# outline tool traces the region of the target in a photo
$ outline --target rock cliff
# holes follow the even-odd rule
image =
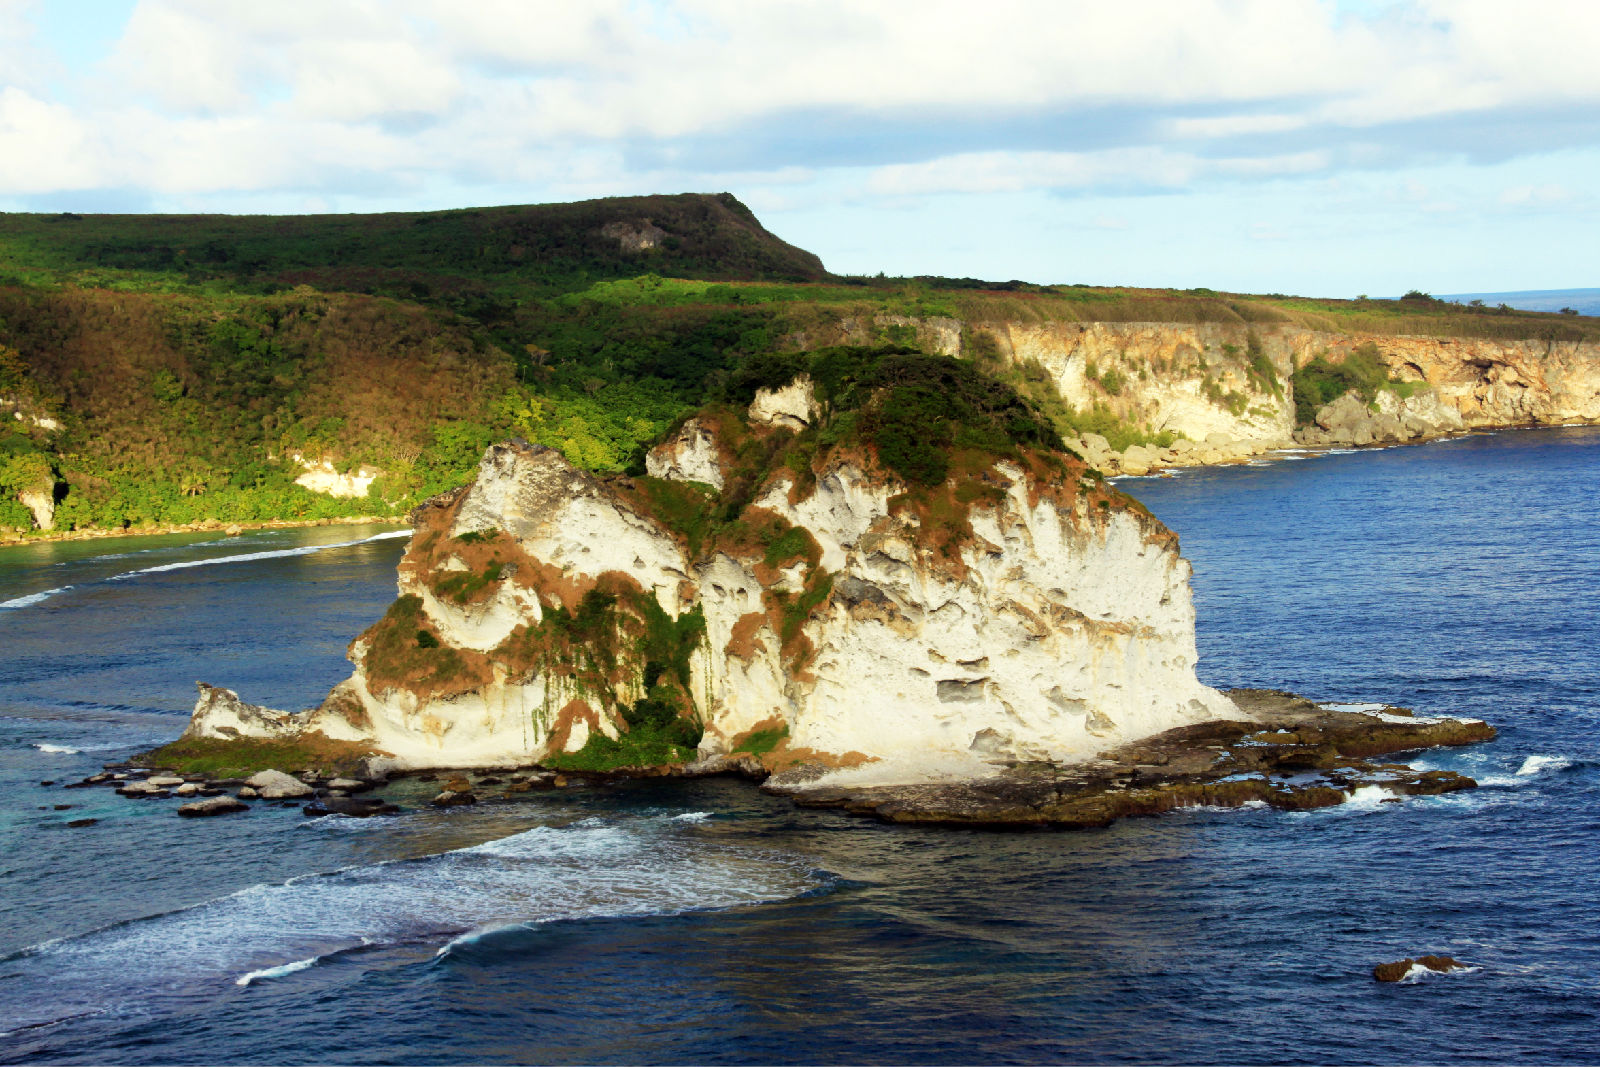
[[[418,508],[394,606],[350,647],[356,671],[313,712],[293,715],[241,703],[227,691],[204,688],[189,737],[320,737],[365,748],[407,768],[554,762],[583,767],[760,761],[768,769],[880,784],[974,777],[1018,760],[1069,763],[1163,730],[1237,714],[1230,699],[1198,682],[1188,567],[1171,532],[1061,447],[1053,429],[1013,393],[958,361],[889,349],[836,349],[770,361],[743,374],[730,400],[683,423],[649,455],[647,476],[602,478],[577,469],[557,451],[516,441],[489,448],[472,483]]]
[[[898,335],[928,351],[969,359],[1056,396],[1084,422],[1100,422],[1135,430],[1144,443],[1112,442],[1102,433],[1084,432],[1069,443],[1097,468],[1109,473],[1143,474],[1154,468],[1235,462],[1296,445],[1357,445],[1412,441],[1473,429],[1600,422],[1600,344],[1568,340],[1509,340],[1317,330],[1281,322],[1138,322],[925,318],[880,314],[870,318],[845,317],[789,338],[800,347]],[[1296,375],[1317,361],[1337,366],[1363,351],[1372,353],[1394,386],[1367,396],[1333,397],[1297,418]]]

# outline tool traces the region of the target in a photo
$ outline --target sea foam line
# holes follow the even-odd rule
[[[249,972],[237,978],[235,984],[242,987],[249,986],[255,981],[283,977],[311,967],[317,963],[323,957],[317,956],[307,958],[276,966]]]
[[[386,531],[364,539],[318,545],[301,546],[297,548],[245,553],[165,564],[130,571],[100,579],[100,581],[119,581],[137,576],[213,565],[306,555],[328,550],[411,536],[411,530]],[[42,602],[74,588],[72,584],[1,601],[0,610],[22,608]]]
[[[68,585],[21,596],[0,603],[0,610],[26,607],[43,601],[68,590],[74,586]]]
[[[308,555],[330,549],[354,546],[384,540],[411,536],[411,530],[385,532],[368,538],[322,545],[301,546],[296,548],[237,554],[198,560],[183,561],[134,570],[105,579],[109,581],[121,580],[140,575],[166,572],[212,565]]]

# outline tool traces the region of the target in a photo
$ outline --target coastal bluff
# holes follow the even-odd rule
[[[1068,450],[1019,396],[960,361],[893,348],[838,348],[757,363],[732,385],[728,398],[681,423],[648,453],[645,475],[601,477],[575,467],[557,450],[513,440],[487,449],[473,482],[416,508],[395,604],[349,647],[355,671],[314,710],[294,714],[246,703],[231,691],[204,685],[183,745],[240,741],[362,756],[372,773],[537,765],[598,774],[748,773],[775,790],[847,807],[865,791],[974,783],[1033,769],[1096,766],[1155,737],[1201,741],[1207,767],[1219,737],[1238,743],[1270,721],[1198,681],[1189,567],[1172,532]],[[1307,744],[1326,748],[1305,767],[1342,766],[1371,753],[1483,739],[1494,731],[1394,729],[1396,744],[1371,743],[1382,717],[1362,720],[1364,747],[1298,736],[1241,743],[1304,757]],[[1050,822],[1050,816],[987,815],[969,805],[955,821]],[[1168,753],[1163,760],[1198,782],[1206,768]],[[893,794],[903,822],[906,794]]]
[[[821,384],[807,372],[753,388],[749,405],[712,407],[682,424],[651,452],[646,476],[602,478],[576,468],[556,450],[514,441],[489,448],[472,483],[418,507],[394,607],[350,647],[355,673],[309,714],[274,713],[205,691],[188,733],[200,738],[276,738],[312,733],[388,756],[397,768],[486,766],[539,761],[653,735],[670,763],[749,757],[771,770],[800,765],[867,768],[885,782],[981,775],[993,760],[1078,761],[1114,744],[1233,713],[1229,699],[1197,681],[1189,567],[1172,532],[1069,453],[1050,446],[1048,427],[1006,390],[956,361],[890,350],[840,349],[831,358],[856,364]],[[904,428],[890,406],[967,390],[992,409],[942,430],[938,417]],[[902,432],[950,439],[919,452]],[[956,441],[988,426],[993,436]],[[885,463],[886,450],[912,474]]]

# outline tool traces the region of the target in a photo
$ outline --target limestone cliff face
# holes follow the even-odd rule
[[[1126,458],[1092,434],[1074,446],[1107,472],[1143,473],[1150,467],[1229,462],[1294,444],[1367,443],[1410,440],[1469,429],[1600,421],[1600,345],[1574,341],[1498,340],[1317,331],[1276,323],[981,321],[879,315],[871,319],[849,319],[790,338],[797,344],[868,343],[873,337],[900,336],[927,351],[974,359],[997,359],[1029,374],[1044,374],[1051,388],[1079,413],[1099,408],[1154,435],[1168,430],[1181,438],[1173,447],[1144,449]],[[1296,427],[1292,375],[1318,356],[1336,364],[1366,344],[1374,346],[1396,380],[1421,385],[1410,397],[1377,396],[1378,410],[1320,412],[1314,427]]]
[[[699,759],[750,752],[776,767],[839,768],[881,782],[985,774],[995,761],[1086,759],[1117,743],[1235,711],[1227,698],[1198,682],[1188,567],[1169,531],[1071,457],[998,459],[935,501],[968,500],[960,522],[924,505],[867,456],[837,449],[811,469],[780,466],[749,489],[738,518],[713,535],[662,517],[686,502],[719,503],[711,487],[737,483],[736,457],[725,432],[738,432],[746,455],[782,446],[817,409],[806,385],[762,394],[741,426],[705,417],[688,422],[650,457],[650,479],[601,479],[576,469],[556,451],[516,441],[489,449],[472,484],[422,506],[400,574],[400,602],[350,648],[356,671],[307,717],[202,700],[190,732],[209,737],[266,721],[372,747],[408,767],[494,765],[535,761],[629,732],[629,709],[674,700],[703,726]]]

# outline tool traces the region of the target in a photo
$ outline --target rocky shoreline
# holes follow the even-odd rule
[[[1304,810],[1341,805],[1361,789],[1382,789],[1394,802],[1405,796],[1433,795],[1475,788],[1476,780],[1450,771],[1419,771],[1404,764],[1378,761],[1378,757],[1436,747],[1465,745],[1492,739],[1497,731],[1482,720],[1419,717],[1407,709],[1379,705],[1323,706],[1292,694],[1273,690],[1236,689],[1226,692],[1246,717],[1181,727],[1110,750],[1090,763],[1066,766],[1020,762],[987,779],[907,785],[832,785],[804,767],[771,776],[762,788],[791,797],[801,806],[836,808],[889,822],[957,826],[1092,828],[1106,826],[1120,818],[1154,814],[1195,806],[1238,807],[1258,803],[1284,810]]]
[[[650,778],[742,777],[803,807],[836,809],[890,823],[1018,829],[1083,829],[1105,827],[1116,820],[1199,806],[1234,807],[1261,804],[1283,810],[1306,810],[1343,804],[1362,789],[1381,790],[1384,803],[1475,788],[1475,780],[1450,771],[1422,771],[1380,756],[1492,740],[1497,731],[1482,720],[1420,717],[1403,708],[1380,705],[1320,705],[1281,690],[1234,689],[1227,693],[1245,717],[1181,727],[1113,749],[1083,764],[1012,763],[986,778],[910,784],[850,784],[848,775],[821,764],[799,763],[772,774],[755,758],[718,756],[687,763],[588,772],[532,766],[461,770],[331,772],[324,768],[301,768],[293,775],[273,768],[247,778],[213,778],[205,774],[135,763],[109,764],[104,771],[64,788],[110,787],[132,800],[186,799],[178,815],[212,815],[244,810],[255,804],[301,807],[307,816],[396,815],[405,809],[382,791],[403,781],[441,784],[435,796],[416,792],[415,802],[438,808],[521,800],[529,792]]]

